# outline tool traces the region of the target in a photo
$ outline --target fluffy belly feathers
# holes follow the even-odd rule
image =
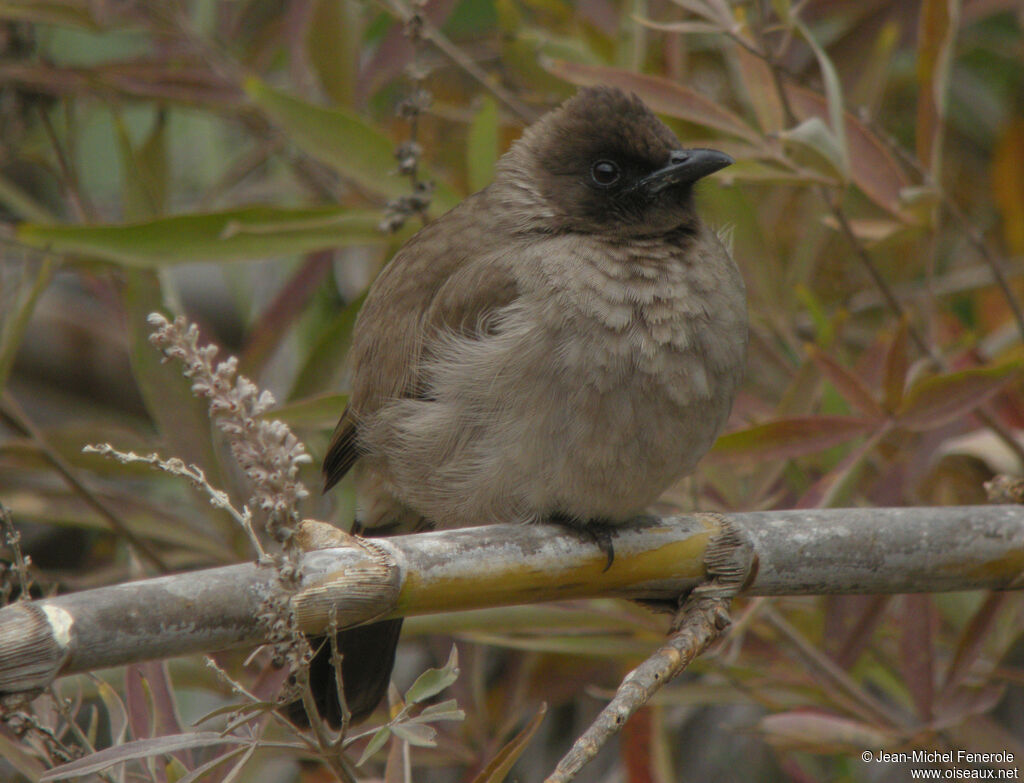
[[[525,299],[503,309],[484,336],[439,335],[428,351],[423,398],[396,400],[383,406],[363,427],[363,442],[370,452],[359,467],[357,481],[383,483],[399,504],[443,526],[540,520],[556,512],[588,520],[623,521],[639,513],[677,479],[691,472],[723,426],[735,391],[736,368],[709,367],[704,360],[709,339],[736,326],[672,311],[671,303],[652,298],[647,302],[620,302],[583,298],[581,307],[567,308],[548,296],[547,317],[537,319],[537,304]],[[742,345],[731,352],[742,362]]]

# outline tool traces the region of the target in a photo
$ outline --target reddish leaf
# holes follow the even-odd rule
[[[945,96],[947,91],[953,45],[955,40],[957,23],[956,12],[949,0],[925,0],[921,3],[918,25],[917,71],[918,91],[916,138],[917,157],[933,176],[937,176],[941,152]]]
[[[754,142],[760,142],[760,134],[748,125],[738,116],[711,99],[693,89],[661,77],[639,74],[606,66],[573,63],[561,60],[553,60],[545,64],[546,69],[554,75],[574,84],[584,86],[605,84],[615,86],[638,95],[656,112],[721,131]]]
[[[836,663],[844,669],[850,669],[870,643],[873,633],[885,616],[885,609],[892,597],[885,595],[837,595],[828,598],[825,619],[824,641]]]
[[[979,656],[990,636],[1001,609],[1006,605],[1009,599],[1009,592],[991,592],[960,634],[953,658],[946,673],[943,683],[943,699],[947,696],[947,692],[960,684],[970,667]]]
[[[771,70],[762,58],[758,57],[742,46],[736,45],[734,50],[739,71],[745,91],[756,115],[762,131],[766,133],[776,134],[784,128],[784,111]]]
[[[914,701],[918,715],[924,721],[929,721],[933,715],[934,685],[933,639],[935,630],[934,608],[931,596],[922,594],[903,596],[903,613],[900,642],[900,667],[903,678]]]
[[[290,328],[307,310],[307,305],[332,268],[333,252],[326,250],[308,254],[299,268],[281,288],[260,315],[250,331],[241,362],[241,370],[251,377],[258,375],[258,371],[277,347],[290,333]]]
[[[846,137],[852,164],[850,174],[855,184],[873,201],[904,222],[913,222],[901,203],[901,192],[912,184],[908,177],[881,141],[859,120],[849,112],[844,112]],[[819,117],[824,121],[828,121],[828,106],[824,97],[807,89],[793,85],[787,85],[785,91],[795,114],[799,120],[803,121],[811,117]]]
[[[855,470],[874,449],[892,427],[887,421],[872,432],[870,437],[846,455],[841,462],[812,485],[797,502],[796,508],[820,508],[832,506],[837,494],[854,474]]]
[[[152,736],[151,694],[148,683],[145,678],[141,665],[133,664],[125,668],[125,705],[127,710],[132,736],[136,739],[144,739]]]
[[[908,337],[908,326],[906,318],[903,318],[891,344],[885,360],[883,384],[884,402],[885,409],[890,412],[898,410],[902,402],[909,364],[907,341]]]
[[[177,735],[183,733],[175,701],[166,661],[154,661],[138,664],[138,671],[148,685],[153,704],[153,736]],[[187,748],[173,753],[183,764],[187,770],[194,765],[191,753]]]
[[[714,458],[728,461],[785,459],[821,451],[846,442],[871,431],[875,423],[868,419],[842,416],[807,416],[781,419],[727,434],[719,438],[711,452]]]
[[[994,201],[1002,216],[1002,229],[1005,242],[1012,253],[1024,254],[1024,118],[1018,118],[1008,122],[1000,134],[994,151],[991,169],[992,193]]]
[[[627,783],[654,783],[654,778],[652,751],[652,740],[653,724],[651,707],[643,707],[633,714],[621,729],[620,751],[625,769]]]
[[[902,405],[896,413],[896,422],[898,426],[914,430],[924,430],[941,426],[969,413],[993,395],[1009,380],[1021,371],[1021,363],[1014,362],[992,367],[974,368],[923,379],[914,384],[908,391]]]
[[[537,712],[518,734],[504,746],[498,752],[473,780],[473,783],[504,783],[513,765],[526,749],[540,725],[547,710],[547,704],[543,702]]]
[[[886,419],[886,412],[876,400],[863,381],[814,345],[808,347],[808,353],[822,372],[836,388],[844,399],[853,407],[869,418],[876,420]]]

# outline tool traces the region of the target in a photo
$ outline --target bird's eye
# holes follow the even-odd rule
[[[602,187],[607,187],[612,185],[620,179],[620,169],[617,163],[610,160],[603,159],[595,162],[591,168],[591,177],[595,184]]]

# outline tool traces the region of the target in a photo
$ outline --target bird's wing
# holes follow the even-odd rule
[[[488,313],[513,301],[519,294],[507,254],[502,252],[502,238],[495,233],[481,230],[475,210],[465,208],[478,198],[473,197],[445,217],[428,225],[407,242],[374,282],[355,325],[351,355],[353,371],[350,401],[335,430],[323,464],[326,491],[344,476],[360,456],[358,433],[360,419],[372,414],[389,399],[418,396],[422,392],[421,360],[425,339],[442,329],[471,334],[487,320]]]

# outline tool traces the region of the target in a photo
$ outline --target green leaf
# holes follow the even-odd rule
[[[343,245],[360,245],[391,241],[378,228],[380,213],[332,206],[291,209],[256,206],[218,212],[183,215],[142,222],[113,225],[79,225],[23,223],[16,228],[16,237],[24,243],[56,252],[82,255],[134,267],[151,268],[161,265],[203,261],[228,261],[291,255]]]
[[[409,722],[416,722],[457,721],[465,720],[466,715],[464,711],[458,708],[457,702],[454,698],[437,704],[428,706],[422,710],[423,711]]]
[[[875,426],[869,419],[841,416],[806,416],[780,419],[724,435],[718,439],[710,454],[715,460],[732,461],[755,461],[785,459],[820,452],[868,433]]]
[[[916,223],[916,217],[906,210],[900,193],[913,184],[884,143],[862,122],[850,112],[844,112],[844,133],[850,150],[849,158],[853,163],[850,172],[851,179],[866,196],[904,223]],[[828,100],[816,92],[791,84],[785,86],[784,91],[798,119],[805,120],[811,117],[829,118],[831,109]]]
[[[223,745],[251,745],[253,740],[240,737],[226,736],[216,732],[192,732],[182,734],[156,737],[138,740],[105,749],[51,769],[40,777],[40,781],[51,781],[83,776],[90,773],[100,771],[116,764],[131,760],[145,758],[191,748],[199,748]]]
[[[61,25],[85,29],[91,31],[99,31],[101,27],[93,16],[91,5],[87,3],[65,2],[58,0],[0,0],[0,18],[35,23]]]
[[[818,62],[824,84],[829,116],[829,124],[837,144],[841,172],[848,178],[850,171],[849,147],[847,143],[844,113],[844,104],[841,83],[835,68],[827,54],[819,44],[807,26],[799,17],[795,15],[791,17],[794,25],[811,48]]]
[[[54,217],[50,210],[45,207],[23,189],[21,185],[14,182],[3,176],[0,176],[0,204],[7,208],[15,216],[38,222],[48,222]]]
[[[394,735],[412,745],[422,747],[436,747],[436,743],[437,731],[429,725],[405,722],[395,724],[391,727]]]
[[[524,752],[542,722],[547,710],[547,703],[542,703],[536,714],[518,734],[504,746],[478,775],[473,779],[472,783],[503,783],[514,764]]]
[[[314,428],[321,429],[333,426],[345,408],[348,402],[348,395],[340,394],[323,393],[275,407],[263,413],[260,418],[268,420],[280,420],[293,427]]]
[[[455,682],[459,675],[457,648],[453,645],[448,661],[442,669],[430,669],[421,674],[405,694],[405,700],[408,704],[421,702],[441,692]]]
[[[467,168],[470,190],[474,192],[483,189],[493,180],[495,163],[498,157],[499,135],[498,112],[497,102],[489,96],[484,96],[481,102],[481,107],[475,116],[470,126],[467,142]]]
[[[21,266],[21,280],[15,281],[13,279],[18,262],[13,259],[14,251],[9,249],[9,256],[6,262],[10,267],[2,273],[2,280],[7,290],[3,292],[3,312],[0,316],[0,391],[4,387],[38,300],[49,284],[55,270],[55,265],[50,257],[46,255],[38,265],[26,259]],[[30,272],[36,273],[32,279]]]
[[[163,212],[166,195],[167,173],[166,141],[165,137],[166,115],[162,112],[158,112],[152,129],[138,150],[133,147],[131,137],[120,113],[114,111],[113,118],[121,160],[122,178],[124,183],[123,198],[123,214],[131,221],[155,218]]]
[[[801,164],[840,180],[845,179],[845,172],[841,149],[837,136],[819,117],[811,117],[793,128],[782,131],[778,136],[787,143],[788,150],[796,163]],[[800,147],[813,153],[813,156],[800,155]]]
[[[391,735],[391,726],[385,725],[380,728],[373,736],[367,745],[356,764],[357,768],[360,766],[382,748]]]
[[[410,180],[399,175],[394,153],[395,145],[387,136],[354,112],[340,108],[328,108],[307,102],[275,89],[255,78],[249,78],[245,84],[245,91],[255,103],[286,131],[289,139],[306,152],[370,191],[391,197],[410,194]],[[441,213],[453,208],[461,200],[451,189],[428,172],[424,172],[424,178],[435,180],[432,212]]]
[[[320,83],[326,93],[337,105],[350,106],[354,100],[362,31],[361,15],[359,5],[355,0],[316,0],[306,38],[308,58],[318,75]]]
[[[348,304],[339,312],[319,332],[316,340],[305,359],[292,386],[289,398],[310,396],[330,391],[336,388],[342,375],[355,321],[365,298],[364,294]]]
[[[1010,379],[1021,374],[1022,366],[1019,361],[985,368],[974,368],[919,380],[907,392],[902,405],[896,413],[896,425],[913,430],[925,430],[941,426],[969,413],[997,392]]]
[[[224,487],[217,451],[213,443],[207,403],[192,395],[190,381],[182,375],[179,365],[163,361],[163,355],[148,341],[151,331],[147,320],[149,313],[166,308],[160,278],[155,272],[146,270],[127,270],[122,294],[131,368],[147,410],[170,454],[200,466],[214,485]]]

